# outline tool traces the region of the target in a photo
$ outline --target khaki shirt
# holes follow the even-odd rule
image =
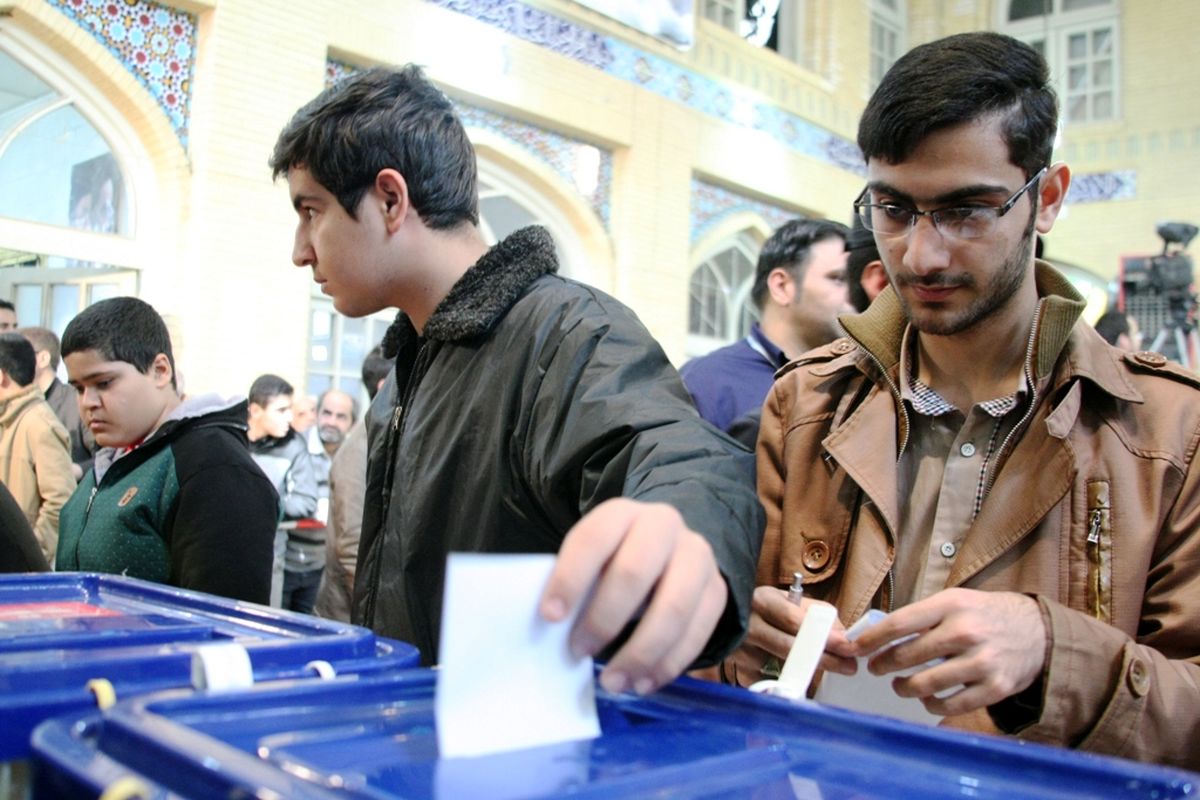
[[[1013,394],[976,404],[965,415],[917,378],[917,352],[915,332],[909,330],[901,349],[900,386],[902,401],[909,404],[911,428],[909,444],[898,462],[897,488],[900,514],[896,542],[894,607],[898,607],[929,596],[945,588],[961,542],[982,504],[993,458],[1004,437],[1017,425],[1029,399],[1029,383],[1023,375]]]

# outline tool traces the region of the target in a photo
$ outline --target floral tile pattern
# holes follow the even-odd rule
[[[661,96],[736,125],[766,132],[778,141],[803,154],[857,174],[866,174],[857,144],[822,128],[799,116],[759,100],[757,95],[644,51],[617,38],[600,34],[515,0],[428,0],[436,5],[470,16],[521,39],[547,48],[618,78],[635,83]]]
[[[548,13],[511,0],[429,0],[435,5],[467,15],[512,34],[523,40],[539,45],[598,69],[607,70],[613,59],[609,38]]]
[[[550,168],[578,192],[597,215],[605,229],[609,229],[613,167],[613,157],[610,151],[519,120],[478,107],[456,102],[455,107],[465,126],[484,129],[499,135]],[[329,58],[326,70],[326,84],[330,85],[358,71],[359,67]]]
[[[149,0],[45,0],[48,4],[62,12],[106,47],[153,96],[169,120],[182,145],[186,148],[190,112],[191,88],[196,46],[196,16]]]
[[[749,197],[717,185],[693,178],[691,188],[690,223],[690,243],[692,247],[719,222],[736,213],[750,212],[762,217],[773,230],[789,220],[803,216],[796,212]]]
[[[1116,200],[1135,199],[1137,192],[1137,172],[1132,170],[1073,175],[1066,200],[1070,205]]]

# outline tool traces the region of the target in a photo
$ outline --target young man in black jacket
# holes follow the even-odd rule
[[[524,228],[489,249],[478,227],[475,153],[450,103],[414,66],[398,70],[374,69],[343,80],[300,110],[281,134],[270,162],[276,176],[285,175],[298,219],[293,255],[345,315],[363,316],[391,306],[403,310],[387,341],[397,358],[393,381],[380,392],[374,407],[365,510],[355,589],[355,619],[386,635],[415,643],[429,662],[436,656],[445,557],[449,551],[558,552],[558,560],[542,596],[541,615],[551,621],[562,619],[594,589],[571,635],[576,654],[592,655],[619,644],[600,677],[605,689],[649,692],[694,664],[710,663],[741,638],[764,518],[753,492],[752,455],[701,421],[663,351],[627,307],[595,289],[558,277],[553,241],[543,228]]]

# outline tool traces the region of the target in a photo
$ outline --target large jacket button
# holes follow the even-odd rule
[[[806,568],[813,572],[818,572],[826,566],[830,557],[830,548],[824,541],[810,541],[805,544],[802,555],[802,560]]]
[[[1133,354],[1133,358],[1142,364],[1153,367],[1160,367],[1167,363],[1167,358],[1161,353],[1150,351],[1140,351]]]
[[[848,338],[843,337],[834,341],[831,346],[833,353],[840,355],[847,354],[855,349],[854,343]]]
[[[1144,661],[1140,658],[1134,658],[1130,663],[1127,672],[1127,682],[1132,693],[1137,697],[1143,697],[1149,692],[1151,681],[1151,677],[1148,669]]]

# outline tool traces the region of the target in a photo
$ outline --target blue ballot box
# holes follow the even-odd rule
[[[170,688],[207,687],[340,674],[368,674],[414,666],[420,661],[416,647],[380,638],[365,628],[119,576],[78,573],[0,575],[0,765],[27,756],[29,735],[39,722],[54,715],[84,712],[111,701]]]
[[[118,704],[106,712],[42,723],[32,737],[35,798],[137,797],[142,798],[276,797],[283,798],[540,798],[557,797],[788,798],[834,800],[877,798],[1106,798],[1193,798],[1200,787],[1200,775],[1018,742],[940,730],[808,703],[798,704],[684,678],[648,697],[597,695],[602,734],[599,738],[473,758],[439,760],[433,712],[436,671],[418,669],[373,677],[257,687],[234,695],[167,693]]]

